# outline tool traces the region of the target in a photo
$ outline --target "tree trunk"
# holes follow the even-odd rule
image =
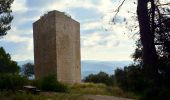
[[[154,43],[154,31],[153,33],[151,25],[150,16],[148,14],[148,7],[147,7],[149,0],[138,0],[137,10],[137,14],[139,23],[140,33],[141,42],[143,47],[143,65],[144,69],[150,72],[153,72],[155,68],[154,67],[156,65],[157,59],[156,49]]]

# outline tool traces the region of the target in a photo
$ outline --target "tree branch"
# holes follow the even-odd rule
[[[124,0],[123,0],[116,10],[114,11],[116,12],[114,16],[112,21],[114,21],[115,18],[120,10],[120,9],[124,3],[126,1]]]
[[[161,4],[160,4],[156,6],[161,6],[170,5],[170,1],[169,3]]]

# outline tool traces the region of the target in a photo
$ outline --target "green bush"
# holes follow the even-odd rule
[[[141,67],[138,65],[131,65],[127,67],[124,67],[124,69],[116,69],[115,72],[115,77],[117,85],[124,90],[128,91],[132,91],[136,93],[140,93],[144,91],[146,88],[148,84],[149,83],[150,85],[151,81],[150,84],[149,81],[146,82],[143,74],[142,71]]]
[[[28,81],[27,78],[16,74],[0,74],[0,90],[15,90],[20,89],[25,85],[26,85]]]
[[[113,94],[109,91],[108,93],[107,88],[108,87],[104,84],[89,83],[83,83],[79,84],[75,84],[70,87],[71,89],[71,93],[78,94],[86,94],[101,95],[109,95]]]
[[[152,88],[149,88],[144,91],[145,92],[141,94],[140,99],[141,100],[170,100],[170,89],[169,88],[161,87],[157,87],[153,86]]]
[[[98,74],[90,74],[89,76],[85,77],[83,81],[86,82],[100,83],[102,83],[109,86],[113,86],[114,84],[114,76],[113,75],[109,76],[107,73],[103,72],[99,72]]]
[[[170,76],[170,66],[169,61],[163,60],[159,60],[159,62],[157,66],[159,67],[159,74],[155,75],[157,76],[151,79],[150,76],[144,74],[144,71],[140,65],[131,65],[127,67],[122,68],[124,69],[119,69],[115,70],[115,77],[117,85],[121,88],[126,91],[136,93],[134,94],[138,95],[140,100],[170,100],[170,85],[169,87],[170,81],[169,82]]]
[[[57,81],[56,75],[49,75],[39,80],[34,81],[34,85],[41,89],[42,90],[48,91],[63,92],[67,92],[68,91],[68,87],[65,85]]]
[[[13,73],[19,73],[20,68],[19,67],[17,64],[17,62],[12,60],[10,55],[8,52],[7,54],[3,47],[0,47],[0,74],[11,73],[15,74]]]

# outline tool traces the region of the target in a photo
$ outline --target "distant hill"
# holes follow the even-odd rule
[[[27,60],[23,61],[17,61],[18,65],[21,66],[29,62],[34,63],[34,61],[32,60]]]
[[[81,62],[81,72],[82,78],[83,78],[89,75],[90,74],[95,74],[101,71],[105,72],[109,74],[114,74],[114,70],[117,68],[123,68],[123,67],[128,65],[132,63],[132,61],[104,61],[90,60],[85,60]]]
[[[95,74],[101,71],[105,72],[109,74],[113,74],[115,69],[119,67],[119,68],[123,68],[123,67],[128,65],[132,63],[132,61],[106,61],[90,60],[85,60],[81,61],[81,77],[82,79],[90,74]],[[25,61],[18,61],[18,65],[21,66],[26,63],[30,62],[34,63],[33,62],[32,60],[27,60]]]

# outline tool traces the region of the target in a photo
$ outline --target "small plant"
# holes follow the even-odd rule
[[[67,86],[57,81],[56,75],[49,75],[39,80],[36,80],[34,83],[34,85],[43,90],[48,91],[63,92],[67,92],[68,90]]]

